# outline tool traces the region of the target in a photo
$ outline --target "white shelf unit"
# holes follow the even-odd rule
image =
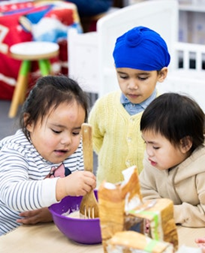
[[[184,42],[199,44],[205,44],[205,1],[198,1],[194,0],[196,1],[192,1],[192,3],[179,3],[179,41]]]

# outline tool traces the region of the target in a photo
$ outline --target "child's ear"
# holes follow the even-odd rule
[[[28,112],[27,114],[26,112],[24,115],[24,124],[28,132],[32,132],[33,128],[33,124],[31,123],[27,124],[27,120],[29,116]]]
[[[187,136],[183,138],[180,140],[180,148],[182,152],[182,153],[186,153],[189,152],[192,146],[193,142],[190,136]]]
[[[169,68],[165,67],[161,69],[158,74],[158,82],[163,82],[167,76],[168,70],[168,69]]]

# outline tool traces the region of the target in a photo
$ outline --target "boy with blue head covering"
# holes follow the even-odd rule
[[[114,47],[113,55],[119,86],[121,90],[110,93],[103,97],[97,100],[89,115],[89,122],[93,128],[93,146],[95,151],[98,155],[97,179],[98,185],[104,180],[112,183],[116,183],[123,180],[122,171],[131,166],[136,165],[140,174],[143,167],[142,163],[144,155],[145,147],[144,142],[141,137],[140,126],[140,121],[142,114],[145,109],[158,95],[156,89],[157,82],[163,82],[167,75],[170,57],[166,43],[158,33],[146,27],[140,26],[128,31],[117,39]]]

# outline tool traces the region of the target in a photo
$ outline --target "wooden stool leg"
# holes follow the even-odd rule
[[[23,62],[22,69],[20,70],[23,76],[24,74],[25,78],[25,81],[22,81],[26,84],[22,85],[20,97],[19,104],[23,104],[23,103],[25,100],[27,90],[28,86],[28,75],[30,71],[31,67],[31,61],[27,60],[24,60]]]
[[[12,99],[10,108],[9,113],[9,117],[12,118],[16,116],[17,110],[19,105],[25,98],[25,93],[26,91],[28,74],[30,70],[31,62],[27,60],[24,60],[21,65],[20,68],[16,85]]]
[[[42,76],[45,76],[50,74],[51,70],[51,66],[49,60],[45,59],[42,59],[38,61],[39,66]]]

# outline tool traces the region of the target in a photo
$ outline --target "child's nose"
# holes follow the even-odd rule
[[[133,79],[130,79],[129,86],[130,89],[138,89],[138,87],[137,80]]]
[[[151,157],[153,156],[153,152],[152,148],[148,145],[146,145],[146,151],[148,156]]]
[[[72,139],[70,135],[66,134],[66,136],[65,134],[61,140],[61,142],[63,145],[67,145],[71,143]]]

